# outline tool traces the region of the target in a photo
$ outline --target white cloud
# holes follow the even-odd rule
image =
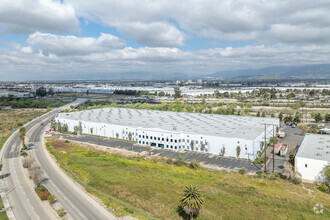
[[[68,36],[52,35],[54,34],[36,32],[36,33],[30,35],[27,41],[30,45],[41,48],[45,54],[54,54],[58,56],[81,55],[87,55],[92,53],[96,53],[105,52],[111,49],[120,49],[125,47],[125,41],[113,35],[107,34],[102,33],[99,38],[79,38],[75,36]]]
[[[296,43],[293,39],[298,38],[297,43],[328,43],[324,38],[329,38],[329,33],[327,29],[330,25],[330,1],[326,0],[318,0],[314,1],[306,0],[292,0],[288,1],[268,0],[192,0],[187,1],[167,0],[137,0],[133,1],[127,0],[97,0],[93,1],[85,0],[67,0],[67,2],[73,5],[79,15],[91,20],[116,28],[128,37],[134,37],[141,43],[148,46],[181,46],[186,38],[185,34],[205,38],[209,38],[230,41],[255,40],[262,42],[269,42],[269,38],[270,34],[274,33],[271,40],[278,42]],[[154,37],[148,33],[155,33]],[[281,26],[287,28],[278,28]],[[176,43],[173,39],[177,39]]]
[[[63,33],[71,33],[79,31],[79,22],[75,15],[75,11],[71,5],[55,0],[8,0],[1,0],[0,7],[0,33],[20,33],[27,34],[32,33],[36,31],[53,31]]]
[[[129,23],[121,23],[118,26],[118,30],[126,36],[129,37],[134,37],[139,43],[143,45],[154,46],[169,47],[182,46],[185,38],[185,35],[174,26],[164,22],[141,23],[139,22],[133,22]]]
[[[54,52],[45,55],[44,51],[36,48],[15,46],[12,50],[4,49],[0,50],[0,67],[1,71],[0,76],[2,80],[15,79],[27,79],[72,78],[93,78],[97,77],[104,78],[110,77],[114,73],[137,72],[150,72],[154,74],[164,74],[183,73],[202,76],[202,75],[224,70],[255,68],[284,65],[300,65],[322,63],[328,63],[330,55],[330,45],[321,45],[289,46],[285,44],[276,44],[271,46],[263,45],[248,46],[236,48],[229,47],[225,48],[218,48],[195,51],[183,51],[177,48],[151,47],[134,48],[128,47],[121,49],[102,51],[87,52],[70,54],[63,52]],[[61,53],[65,53],[65,57]]]

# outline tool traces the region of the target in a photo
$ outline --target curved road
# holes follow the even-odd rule
[[[47,178],[45,184],[61,203],[73,219],[117,219],[72,182],[73,181],[61,171],[42,146],[40,136],[42,135],[45,124],[60,111],[67,108],[72,105],[77,106],[86,100],[78,99],[77,100],[62,107],[52,111],[32,121],[25,125],[26,129],[27,139],[31,134],[30,141],[34,146],[30,151],[40,163],[43,170]],[[20,158],[20,141],[18,132],[15,132],[7,141],[3,147],[2,152],[2,163],[3,165],[1,178],[0,178],[1,196],[7,198],[11,208],[7,213],[13,213],[14,216],[8,216],[12,219],[54,219],[59,218],[52,212],[48,212],[47,207],[43,204],[34,191],[33,187],[29,182],[24,172]]]
[[[45,148],[42,143],[43,138],[42,138],[46,123],[40,126],[37,125],[31,136],[29,145],[32,146],[32,153],[39,163],[43,170],[46,176],[44,184],[56,197],[65,208],[71,217],[74,219],[116,219],[116,218],[94,200],[84,191],[79,187],[67,176],[63,172],[53,160],[50,156]]]

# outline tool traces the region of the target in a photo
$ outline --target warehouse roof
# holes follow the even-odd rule
[[[300,157],[314,159],[326,161],[330,162],[330,135],[314,134],[306,134],[300,146],[296,155],[296,157]]]
[[[87,110],[70,113],[60,113],[57,117],[57,119],[66,119],[104,123],[134,127],[138,127],[156,129],[160,129],[170,131],[199,134],[232,138],[233,137],[245,139],[249,140],[253,140],[259,136],[264,131],[264,127],[263,123],[272,124],[276,124],[279,120],[276,118],[267,118],[243,116],[209,114],[193,113],[177,112],[163,111],[145,110],[121,108],[103,108],[99,109]]]

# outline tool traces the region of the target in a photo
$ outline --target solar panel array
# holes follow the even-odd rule
[[[69,119],[90,122],[106,123],[111,124],[135,127],[163,129],[169,131],[208,135],[214,136],[244,138],[242,139],[253,140],[264,131],[264,127],[263,123],[274,124],[279,120],[275,118],[264,118],[244,116],[210,114],[194,113],[176,112],[132,109],[120,108],[104,108],[100,109],[87,110],[70,113],[63,113],[59,114],[58,118]]]

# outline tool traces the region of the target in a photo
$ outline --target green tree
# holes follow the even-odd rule
[[[194,141],[192,139],[190,143],[191,149],[192,150],[194,150]]]
[[[128,136],[128,137],[131,142],[132,138],[132,133],[130,132],[129,131]]]
[[[53,97],[54,96],[54,92],[53,88],[49,88],[47,94]]]
[[[43,87],[39,87],[36,91],[36,95],[40,97],[43,97],[47,95],[47,93],[46,88],[42,86]]]
[[[298,112],[297,111],[293,120],[293,122],[299,122],[297,123],[301,122],[300,117],[301,119],[301,114]]]
[[[326,122],[330,122],[330,113],[326,113],[324,119]]]
[[[174,90],[174,96],[173,94],[174,98],[181,98],[182,96],[181,91],[179,87],[175,87]]]
[[[323,115],[322,117],[321,113],[316,113],[314,116],[314,120],[317,122],[319,122],[323,120]]]
[[[198,189],[198,188],[191,186],[187,186],[183,193],[182,192],[182,197],[180,201],[181,204],[180,205],[185,213],[188,215],[190,220],[191,220],[196,216],[198,215],[201,208],[204,203],[203,197],[202,196]]]
[[[221,150],[221,152],[220,152],[223,157],[225,154],[225,147],[222,147]]]
[[[57,124],[57,130],[60,132],[62,132],[62,126],[60,121],[58,121]]]
[[[51,130],[55,131],[57,126],[56,122],[53,118],[53,120],[51,120],[51,122],[50,126]]]
[[[237,159],[239,157],[241,150],[240,146],[237,146],[236,151]]]
[[[329,182],[330,184],[330,165],[327,165],[324,169],[324,175],[328,183]]]
[[[68,125],[67,124],[63,124],[62,129],[63,132],[67,132],[68,130]]]
[[[201,148],[203,152],[204,151],[206,146],[204,145],[206,144],[201,144]]]

